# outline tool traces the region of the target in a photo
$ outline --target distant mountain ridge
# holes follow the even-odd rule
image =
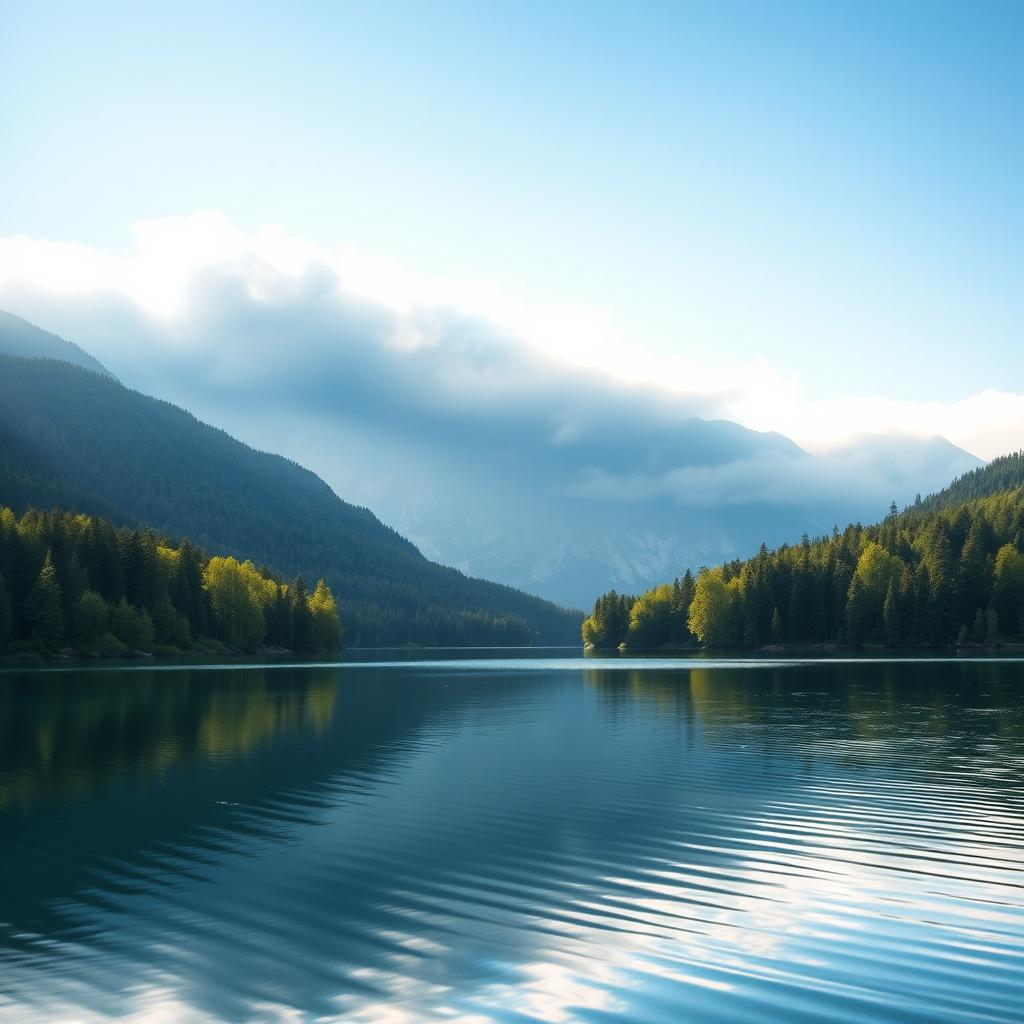
[[[673,425],[654,452],[637,437],[616,451],[614,437],[591,446],[606,453],[606,466],[595,468],[573,462],[569,444],[552,453],[538,445],[526,454],[460,452],[458,460],[432,454],[427,444],[384,442],[378,462],[391,468],[387,483],[370,492],[343,463],[352,461],[344,451],[332,461],[342,469],[340,490],[367,502],[433,558],[558,601],[585,605],[605,589],[635,594],[684,571],[753,554],[762,541],[774,546],[829,531],[836,523],[873,520],[884,514],[891,501],[909,503],[917,490],[932,490],[980,462],[943,438],[867,437],[825,456],[809,454],[784,437],[747,430],[732,422],[694,419]],[[332,480],[328,456],[317,465]]]
[[[472,578],[426,560],[413,545],[366,510],[343,502],[321,479],[290,460],[249,447],[173,405],[127,389],[110,376],[62,361],[0,355],[0,503],[15,506],[60,504],[139,523],[216,551],[230,552],[288,575],[325,576],[338,598],[349,644],[565,643],[574,640],[582,616],[506,586]]]
[[[0,354],[34,358],[48,358],[70,363],[114,379],[114,375],[96,359],[75,344],[44,330],[16,315],[0,310]]]

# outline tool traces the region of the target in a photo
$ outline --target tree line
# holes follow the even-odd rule
[[[946,502],[939,495],[899,512],[894,505],[883,521],[872,526],[852,525],[828,535],[769,551],[764,545],[752,559],[731,561],[655,588],[635,598],[611,593],[601,596],[583,627],[583,643],[596,647],[659,647],[669,644],[691,644],[717,648],[754,648],[770,645],[887,645],[893,647],[989,644],[1024,640],[1024,486],[957,504],[954,495],[985,486],[974,476]],[[996,480],[1007,480],[1007,466],[994,464]],[[1024,471],[1024,459],[1015,454],[1017,471]]]
[[[209,651],[254,651],[267,644],[300,652],[333,651],[340,647],[341,625],[333,593],[322,579],[310,593],[300,577],[286,584],[269,569],[229,557],[209,556],[186,539],[176,544],[150,530],[116,528],[107,519],[84,514],[30,509],[18,518],[9,507],[0,509],[0,650],[51,652],[66,647],[108,656],[129,652],[170,653],[193,649]]]
[[[622,645],[634,648],[653,648],[668,645],[692,645],[696,641],[689,630],[687,622],[696,584],[694,575],[688,570],[670,584],[662,584],[638,596],[619,594],[613,590],[597,599],[592,614],[583,622],[582,633],[585,646],[600,649],[612,649]]]

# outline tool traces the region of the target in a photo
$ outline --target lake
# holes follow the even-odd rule
[[[0,1021],[24,1021],[503,1022],[1021,1021],[1024,1004],[1024,662],[1008,660],[708,661],[452,656],[437,660],[351,661],[342,665],[170,667],[98,666],[0,671]]]

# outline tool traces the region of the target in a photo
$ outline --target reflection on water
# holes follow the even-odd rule
[[[0,806],[27,805],[45,795],[68,789],[95,788],[113,775],[160,776],[174,763],[242,755],[281,732],[323,731],[331,720],[337,691],[333,674],[322,671],[276,679],[272,687],[266,671],[255,669],[242,675],[180,672],[171,680],[162,672],[142,669],[131,673],[130,679],[107,673],[57,673],[0,677]]]
[[[275,1021],[818,1021],[1020,1021],[1024,984],[1024,664],[1009,662],[734,664],[580,660],[476,661],[262,668],[0,673],[0,1020]]]

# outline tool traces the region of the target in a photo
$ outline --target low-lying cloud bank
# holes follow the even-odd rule
[[[579,361],[587,339],[574,336],[560,344],[540,311],[516,307],[488,288],[414,277],[342,250],[327,250],[290,238],[277,228],[246,234],[215,213],[141,224],[134,253],[121,258],[76,244],[17,238],[0,239],[0,305],[82,345],[132,386],[174,400],[261,443],[334,470],[345,481],[343,438],[376,438],[375,453],[414,451],[426,458],[453,458],[480,469],[529,474],[571,497],[599,502],[665,501],[681,506],[824,502],[832,506],[867,493],[882,500],[939,485],[970,462],[952,448],[933,444],[849,449],[824,459],[812,457],[781,435],[748,432],[734,423],[702,421],[727,416],[757,420],[766,431],[777,420],[798,437],[802,408],[820,446],[867,427],[891,425],[906,434],[916,412],[928,433],[948,423],[987,456],[1015,446],[1024,434],[1024,396],[991,393],[948,406],[848,399],[802,405],[781,376],[768,374],[756,388],[744,374],[725,384],[720,369],[703,376],[704,389],[686,391],[669,379],[624,382]],[[600,328],[600,316],[554,310],[552,322],[568,332]],[[353,449],[348,463],[372,474],[373,467]],[[274,422],[281,423],[280,444],[274,445]]]
[[[949,403],[905,401],[885,396],[806,398],[797,379],[767,364],[732,366],[657,356],[615,335],[609,309],[533,306],[486,282],[459,282],[414,273],[344,247],[326,248],[292,237],[276,226],[246,233],[217,212],[137,223],[133,251],[120,256],[74,242],[50,241],[20,236],[0,238],[0,304],[84,344],[142,387],[201,374],[206,387],[230,395],[273,382],[274,401],[331,404],[339,387],[354,409],[361,400],[390,413],[411,413],[410,403],[444,423],[477,413],[485,422],[526,419],[534,431],[545,421],[556,440],[570,441],[595,427],[594,397],[605,418],[627,414],[632,422],[696,416],[727,418],[761,431],[777,431],[816,451],[833,448],[860,434],[940,435],[985,459],[1019,446],[1024,435],[1024,395],[993,389]],[[620,430],[643,429],[619,421]]]

